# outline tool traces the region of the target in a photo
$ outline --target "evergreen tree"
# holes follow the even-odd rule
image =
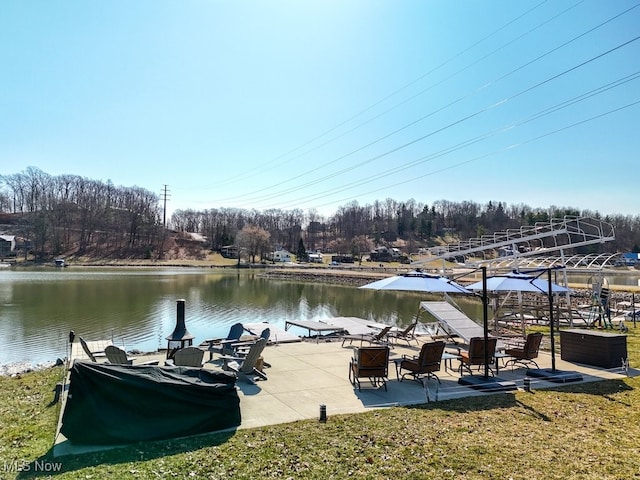
[[[296,253],[297,261],[300,262],[306,262],[308,261],[308,257],[303,240],[304,239],[300,238],[298,244],[297,252]]]

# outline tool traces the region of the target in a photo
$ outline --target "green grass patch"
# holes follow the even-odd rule
[[[55,384],[61,379],[63,369],[58,367],[13,378],[0,377],[3,400],[0,404],[0,478],[33,478],[50,476],[62,479],[149,479],[153,478],[200,479],[251,479],[278,478],[303,479],[381,478],[404,479],[640,479],[640,423],[637,411],[640,404],[640,377],[558,386],[552,389],[464,398],[407,408],[399,407],[356,414],[330,416],[326,424],[312,420],[219,434],[210,434],[184,439],[136,444],[126,448],[52,459],[50,455],[60,406],[52,404]],[[628,338],[631,365],[636,366],[640,360],[640,340],[633,328]],[[45,469],[60,468],[61,472],[53,474]]]

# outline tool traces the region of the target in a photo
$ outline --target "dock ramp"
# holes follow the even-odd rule
[[[467,345],[472,337],[484,337],[484,328],[448,302],[442,301],[424,301],[420,303],[420,309],[429,312],[438,322],[441,329],[445,331],[448,336],[462,338]]]
[[[377,329],[371,326],[374,322],[364,319],[356,317],[332,317],[319,320],[323,323],[343,329],[347,334],[354,335],[363,335],[376,333]]]
[[[242,323],[244,330],[258,337],[265,328],[269,328],[271,332],[270,331],[269,343],[275,344],[280,343],[301,342],[302,338],[299,336],[287,331],[272,323],[264,322],[260,322],[256,323]]]

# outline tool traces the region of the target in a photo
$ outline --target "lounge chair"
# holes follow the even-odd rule
[[[98,358],[102,357],[103,358],[107,356],[103,350],[97,351],[92,351],[89,347],[87,343],[82,336],[78,336],[81,346],[85,353],[92,362],[96,363]]]
[[[208,344],[207,349],[209,352],[209,360],[212,360],[214,351],[223,355],[228,355],[234,353],[230,345],[235,342],[238,342],[244,331],[244,326],[240,323],[236,323],[231,326],[226,338],[217,338],[204,340]]]
[[[470,339],[468,351],[459,350],[460,364],[459,371],[461,376],[463,375],[463,371],[465,370],[472,374],[471,366],[476,366],[480,367],[486,365],[491,366],[495,360],[495,353],[497,342],[497,338],[490,337],[487,342],[488,360],[488,364],[485,363],[485,341],[484,337],[474,337]],[[493,375],[493,371],[489,368],[490,373]]]
[[[342,336],[342,346],[344,347],[346,341],[349,340],[350,345],[355,341],[359,341],[361,346],[365,341],[371,344],[377,344],[388,345],[388,335],[391,329],[391,326],[387,326],[383,328],[376,334],[346,335]]]
[[[401,331],[389,331],[389,338],[391,339],[402,340],[406,341],[409,346],[414,339],[418,345],[418,340],[415,334],[415,329],[417,325],[417,322],[414,322]]]
[[[234,372],[238,377],[242,377],[250,383],[255,383],[255,377],[265,380],[267,380],[267,376],[261,369],[263,362],[262,353],[267,343],[267,339],[261,338],[250,347],[245,356],[228,356],[224,355],[220,358],[223,360],[223,369]]]
[[[114,345],[110,345],[105,348],[105,353],[108,361],[112,364],[128,365],[132,365],[137,358],[135,357],[128,357],[125,351]],[[137,363],[140,365],[158,365],[160,361],[146,361],[141,363]]]
[[[377,388],[382,387],[387,391],[386,379],[388,378],[388,367],[390,351],[389,346],[370,346],[355,349],[355,355],[352,359],[349,366],[349,379],[352,385],[357,387],[360,392],[361,387],[360,378],[368,378],[372,385]]]
[[[430,378],[434,377],[441,383],[439,377],[434,373],[439,371],[441,367],[442,357],[445,346],[445,341],[432,342],[424,343],[418,356],[410,357],[405,355],[400,359],[395,360],[396,366],[396,373],[399,380],[403,381],[406,376],[411,376],[416,381],[422,383],[422,377]],[[403,374],[402,370],[407,370]]]
[[[512,368],[515,364],[519,364],[527,368],[534,364],[536,368],[539,368],[534,359],[538,357],[539,350],[543,335],[543,334],[539,332],[529,333],[524,344],[520,346],[507,347],[505,350],[505,354],[513,357],[505,362],[505,367],[511,364]]]
[[[203,366],[203,361],[204,351],[200,348],[192,346],[188,346],[177,350],[172,359],[165,361],[165,365],[170,366],[178,366],[201,367]]]

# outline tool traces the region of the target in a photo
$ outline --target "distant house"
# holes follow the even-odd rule
[[[198,233],[190,232],[185,232],[186,237],[194,241],[205,243],[207,242],[207,238],[204,236]]]
[[[622,254],[620,258],[616,261],[616,265],[623,266],[637,266],[640,262],[640,253],[632,252],[629,252]]]
[[[332,255],[331,259],[333,263],[354,263],[354,257],[351,255]]]
[[[321,253],[317,252],[311,252],[307,254],[308,258],[309,263],[322,263],[323,261],[323,256]]]
[[[0,235],[0,257],[14,256],[15,254],[16,243],[15,236],[11,235]]]
[[[237,258],[238,256],[238,247],[234,245],[229,245],[227,246],[223,246],[220,250],[220,254],[225,258]]]
[[[369,254],[370,261],[390,262],[395,261],[399,261],[401,254],[400,250],[397,248],[390,248],[383,246],[382,247],[378,247]]]
[[[267,254],[267,260],[274,262],[292,262],[292,254],[285,250],[277,250]]]

